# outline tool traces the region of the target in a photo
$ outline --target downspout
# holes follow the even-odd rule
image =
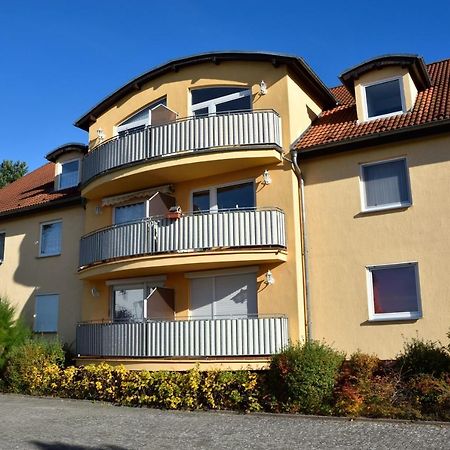
[[[304,302],[305,316],[306,336],[306,340],[313,340],[312,326],[309,289],[309,271],[307,253],[306,214],[304,188],[304,181],[302,172],[298,164],[298,151],[292,148],[290,152],[292,167],[294,172],[297,177],[300,187],[299,191],[300,205],[300,223],[302,247],[302,259],[304,279]]]

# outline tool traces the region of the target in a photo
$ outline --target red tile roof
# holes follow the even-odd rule
[[[78,188],[71,188],[60,191],[54,191],[54,171],[55,173],[54,163],[48,163],[1,189],[0,190],[0,216],[9,215],[24,209],[42,206],[48,206],[55,202],[67,199],[77,199],[80,195]]]
[[[402,114],[361,123],[357,122],[356,108],[354,99],[344,86],[339,86],[331,89],[331,91],[339,101],[339,105],[332,109],[323,112],[294,144],[293,148],[301,151],[312,150],[321,146],[345,143],[360,138],[374,136],[386,132],[392,132],[433,122],[445,121],[450,119],[450,59],[426,65],[431,79],[432,86],[419,93],[412,111]]]

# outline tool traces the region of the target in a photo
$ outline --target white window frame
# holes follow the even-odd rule
[[[403,83],[403,76],[394,76],[373,82],[361,84],[362,90],[362,101],[364,121],[369,121],[388,117],[397,115],[402,114],[406,112],[406,106],[404,90]],[[402,108],[403,109],[386,114],[376,116],[368,117],[368,111],[366,89],[367,88],[378,84],[382,84],[386,82],[395,81],[396,79],[399,83],[401,100],[402,104]]]
[[[41,293],[35,295],[34,315],[33,332],[38,333],[58,333],[59,321],[60,299],[60,295],[56,293],[47,293],[43,294]],[[38,300],[37,302],[38,297],[51,297],[49,296],[53,296],[57,298],[57,304],[56,302],[57,307],[56,316],[56,323],[54,329],[48,330],[36,330],[36,318],[38,315],[37,306]]]
[[[62,242],[63,230],[62,223],[63,223],[62,219],[56,219],[58,220],[53,220],[40,223],[39,245],[39,257],[48,257],[61,255],[62,251]],[[61,223],[60,245],[59,252],[51,253],[47,253],[43,254],[42,251],[42,237],[43,227],[46,225],[54,224],[56,223]]]
[[[422,312],[419,277],[418,262],[416,261],[411,261],[409,262],[404,262],[388,264],[384,264],[370,265],[366,266],[366,279],[367,283],[368,305],[369,321],[389,321],[416,320],[422,318]],[[415,269],[415,278],[417,298],[417,311],[410,311],[390,313],[375,313],[373,287],[373,281],[372,272],[375,270],[392,269],[404,267],[408,267],[413,265]]]
[[[81,180],[81,159],[79,158],[74,158],[66,161],[62,161],[57,163],[57,190],[68,189],[72,187],[78,186]],[[74,162],[74,161],[78,161],[78,166],[77,183],[71,186],[69,186],[62,188],[61,185],[61,179],[63,166],[66,164]]]
[[[243,180],[235,181],[222,184],[196,188],[191,190],[190,197],[190,209],[192,212],[194,207],[193,205],[194,201],[193,199],[194,193],[205,191],[209,191],[210,199],[210,208],[209,212],[218,212],[217,195],[217,190],[224,187],[228,187],[236,185],[245,184],[251,182],[253,184],[254,202],[256,208],[256,192],[255,179],[245,179]]]
[[[6,246],[6,231],[4,230],[0,230],[0,240],[3,239],[3,254],[0,254],[0,265],[4,262],[5,258]]]
[[[110,287],[110,313],[111,321],[114,321],[114,290],[121,290],[139,287],[142,287],[146,296],[143,300],[143,320],[147,319],[147,304],[148,300],[154,292],[157,287],[165,288],[166,276],[154,276],[156,277],[135,278],[127,279],[111,280],[106,282],[106,285]]]
[[[406,155],[398,157],[375,161],[370,162],[360,163],[360,169],[359,180],[360,192],[361,212],[370,212],[383,211],[402,208],[406,208],[412,206],[412,195],[410,179],[409,172],[409,168]],[[401,202],[388,204],[379,206],[367,206],[367,199],[364,175],[364,167],[381,164],[403,160],[405,165],[406,173],[406,177],[407,189],[409,200],[405,202]]]
[[[245,86],[202,86],[190,90],[190,97],[191,115],[194,115],[195,111],[205,108],[208,108],[208,114],[212,115],[216,114],[216,107],[217,105],[241,98],[247,97],[252,95],[251,87]],[[208,89],[211,88],[228,88],[245,89],[245,90],[206,101],[193,105],[192,102],[192,91],[197,90],[204,89]]]

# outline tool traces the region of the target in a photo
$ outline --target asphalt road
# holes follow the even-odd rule
[[[145,448],[154,449],[292,449],[296,448],[309,449],[351,448],[358,449],[396,448],[409,449],[450,449],[450,425],[377,421],[352,421],[328,418],[324,419],[299,416],[256,414],[243,415],[231,413],[203,412],[175,412],[135,408],[117,407],[107,404],[82,401],[42,398],[0,394],[0,449],[49,449],[53,450],[110,449],[116,450]]]

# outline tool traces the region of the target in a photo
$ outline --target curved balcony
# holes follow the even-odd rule
[[[157,217],[111,226],[91,233],[81,238],[80,253],[80,268],[119,259],[167,253],[189,253],[219,249],[266,248],[273,248],[284,249],[286,245],[284,212],[279,209],[275,208],[264,208],[245,210],[231,210],[202,213],[186,214],[177,219],[171,219],[163,217]]]
[[[265,158],[267,163],[269,157],[276,162],[274,155],[265,155],[264,151],[281,149],[281,119],[275,111],[267,110],[258,110],[250,112],[238,112],[211,116],[191,117],[162,125],[152,126],[121,136],[115,137],[104,142],[89,152],[83,159],[82,176],[82,183],[85,187],[96,178],[124,168],[141,164],[145,162],[156,162],[168,157],[172,159],[181,156],[188,156],[195,152],[204,153],[210,151],[228,151],[259,150],[261,158]]]

